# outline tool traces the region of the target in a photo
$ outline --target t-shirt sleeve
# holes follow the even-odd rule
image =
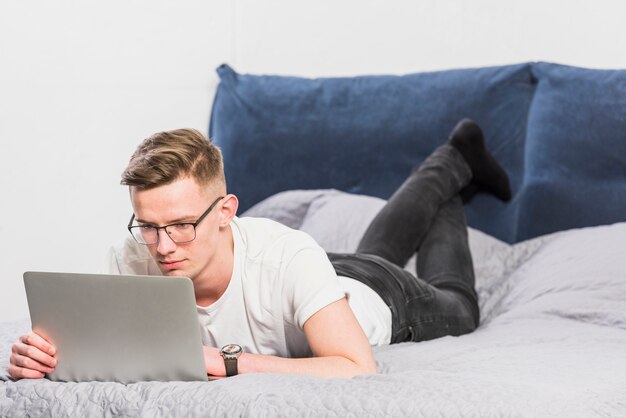
[[[101,266],[100,273],[103,274],[110,274],[117,275],[121,274],[121,271],[117,254],[114,247],[110,247],[105,257],[103,265]]]
[[[342,288],[333,267],[323,249],[314,247],[300,250],[290,260],[284,272],[283,281],[285,294],[290,307],[288,311],[293,314],[293,322],[298,328],[303,329],[304,323],[315,313],[326,306],[345,297],[345,293]]]
[[[161,275],[160,270],[150,255],[146,247],[138,244],[131,238],[127,237],[110,248],[106,255],[100,272],[105,274],[122,275],[126,274],[131,275]]]

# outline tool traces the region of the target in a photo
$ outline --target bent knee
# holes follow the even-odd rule
[[[450,309],[458,320],[458,328],[462,331],[462,335],[473,331],[478,327],[480,320],[480,315],[478,302],[476,293],[474,291],[470,292],[463,289],[446,289],[442,291],[448,294],[448,302],[451,304]]]
[[[451,324],[450,331],[450,335],[457,336],[468,334],[474,331],[478,327],[474,320],[473,316],[469,315],[465,315],[460,317],[455,318],[455,321]]]

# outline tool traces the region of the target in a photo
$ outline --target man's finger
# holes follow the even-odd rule
[[[38,348],[31,345],[27,345],[23,343],[14,344],[13,352],[22,356],[28,357],[38,362],[50,367],[56,367],[56,359],[53,357],[43,352]]]
[[[28,345],[32,345],[38,348],[42,351],[50,355],[54,355],[56,351],[54,347],[47,341],[42,337],[34,332],[28,334],[21,337],[20,339],[23,343]]]
[[[15,365],[11,365],[8,369],[10,375],[13,379],[32,378],[30,379],[40,378],[44,378],[44,373],[34,370],[26,369]]]
[[[43,364],[31,358],[27,357],[14,353],[12,353],[10,357],[10,362],[11,364],[21,368],[39,371],[43,373],[51,373],[54,369]]]

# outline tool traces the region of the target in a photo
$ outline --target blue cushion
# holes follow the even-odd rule
[[[516,198],[521,214],[516,241],[543,234],[571,228],[626,221],[626,70],[593,70],[546,63],[539,63],[533,66],[533,73],[539,82],[528,120],[526,154],[526,174],[523,191]]]
[[[523,181],[525,126],[535,86],[528,63],[510,66],[456,70],[395,76],[372,76],[311,79],[277,76],[241,75],[225,64],[216,69],[221,79],[213,106],[209,135],[222,148],[229,191],[240,198],[240,213],[262,199],[283,190],[333,188],[349,192],[387,198],[402,182],[413,168],[445,140],[460,118],[471,117],[484,128],[489,147],[510,173],[514,193],[518,191]],[[508,242],[516,240],[518,207],[514,204],[505,204],[488,195],[479,195],[467,207],[468,224]]]

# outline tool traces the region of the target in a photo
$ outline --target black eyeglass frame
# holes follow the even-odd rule
[[[194,222],[178,222],[170,224],[163,226],[159,226],[149,225],[156,230],[156,242],[152,243],[146,243],[138,241],[136,237],[132,231],[135,228],[143,228],[146,226],[138,225],[131,225],[135,219],[135,214],[133,213],[127,227],[130,233],[133,237],[137,243],[144,245],[152,245],[158,243],[160,237],[159,230],[163,229],[167,235],[173,242],[178,244],[190,242],[196,239],[196,228],[199,224],[212,210],[219,201],[226,196],[221,196],[216,199],[202,215]],[[190,240],[184,241],[176,241],[172,238],[170,233],[168,232],[167,228],[176,225],[189,225],[193,226],[194,233],[194,237]]]

